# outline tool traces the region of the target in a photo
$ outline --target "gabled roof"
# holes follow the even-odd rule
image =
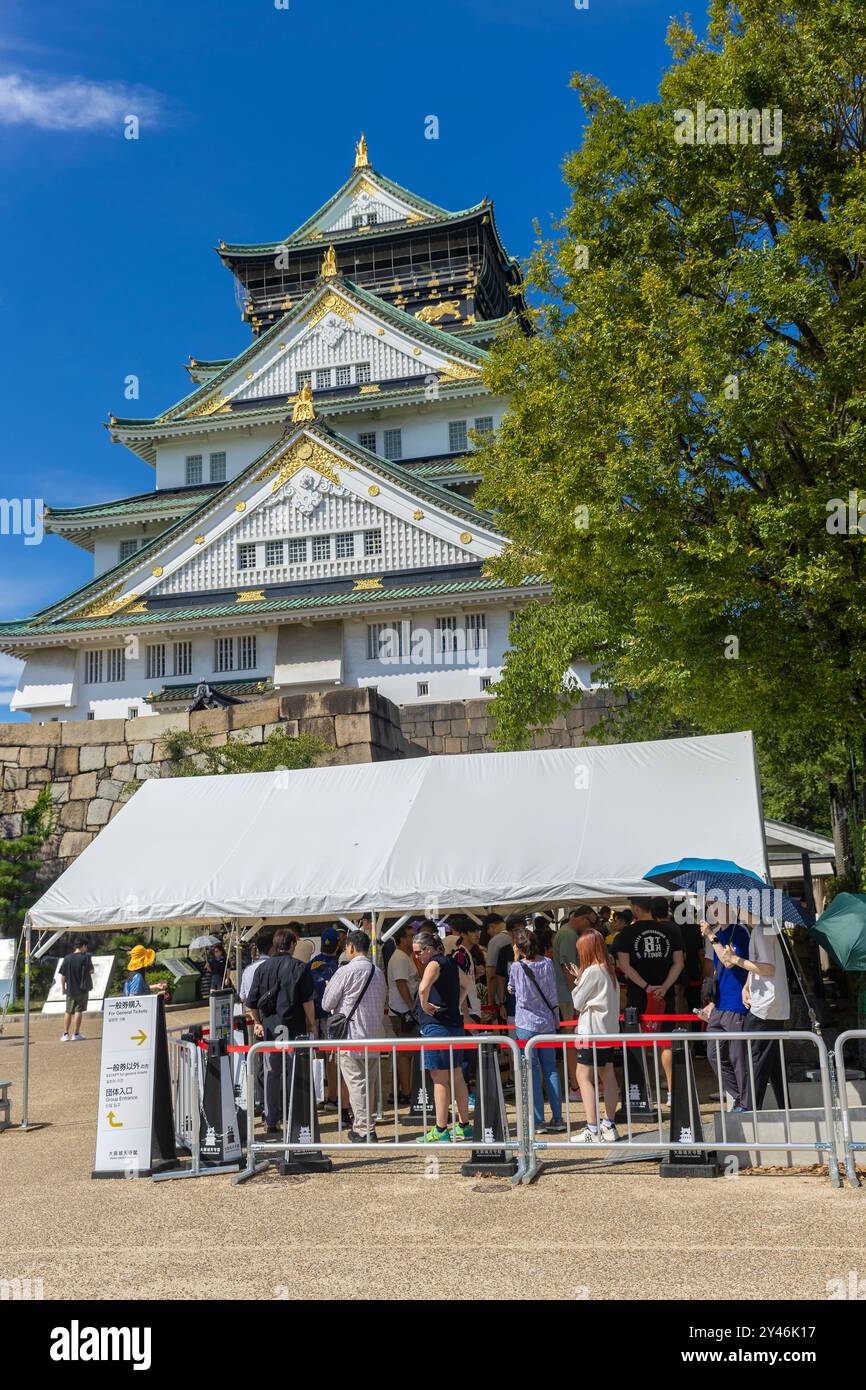
[[[403,221],[397,219],[376,225],[369,230],[379,233],[398,229],[416,223],[438,223],[454,221],[480,212],[489,205],[486,198],[471,207],[455,212],[451,212],[412,192],[369,166],[353,169],[352,174],[332,196],[289,236],[271,243],[249,244],[220,242],[217,251],[224,260],[246,257],[259,257],[272,253],[279,247],[293,247],[328,237],[332,239],[359,238],[359,229],[316,231],[317,225],[343,198],[365,183],[376,186],[408,207],[411,211]]]
[[[324,445],[337,455],[341,453],[361,463],[367,471],[393,483],[401,490],[482,531],[487,542],[504,539],[492,514],[479,511],[473,504],[442,485],[416,475],[398,463],[387,461],[333,430],[318,418],[310,422],[288,426],[280,440],[270,446],[243,471],[220,487],[197,507],[148,541],[133,555],[20,624],[4,625],[2,632],[54,629],[54,625],[73,617],[73,626],[79,627],[93,608],[107,610],[91,615],[103,619],[115,611],[133,604],[139,595],[130,591],[118,599],[137,571],[148,565],[184,533],[199,529],[230,495],[241,490],[260,469],[296,445],[305,435]]]
[[[144,494],[73,508],[44,508],[45,528],[48,532],[63,535],[91,551],[95,530],[157,520],[169,520],[189,513],[212,496],[216,489],[212,483],[192,486],[162,489]]]
[[[276,322],[233,359],[227,360],[204,384],[200,385],[157,417],[147,418],[128,418],[110,417],[109,428],[113,430],[175,423],[181,419],[233,412],[237,407],[232,398],[216,399],[220,390],[238,372],[258,357],[265,356],[270,345],[310,312],[318,298],[333,293],[419,343],[453,360],[456,365],[480,371],[490,357],[486,351],[456,337],[446,330],[427,324],[338,274],[329,278],[319,277],[314,287]],[[357,389],[349,399],[362,398],[362,389]],[[242,391],[245,383],[239,383],[238,390]],[[213,396],[212,408],[206,409]]]

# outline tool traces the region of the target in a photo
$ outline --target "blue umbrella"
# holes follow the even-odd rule
[[[807,927],[807,923],[798,905],[780,890],[772,889],[759,875],[727,860],[693,858],[656,866],[642,876],[646,879],[669,889],[697,893],[717,892],[732,893],[761,893],[758,910],[763,920],[780,919],[786,924]],[[763,893],[772,894],[767,911]]]

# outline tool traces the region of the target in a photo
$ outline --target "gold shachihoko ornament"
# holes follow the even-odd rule
[[[366,138],[362,131],[360,140],[356,143],[356,150],[354,168],[357,169],[370,167],[370,162],[368,156],[368,148]]]
[[[312,390],[309,383],[305,382],[297,396],[293,409],[292,423],[311,421],[315,418],[315,413]]]
[[[335,250],[331,244],[324,255],[320,273],[323,278],[333,278],[338,274]]]

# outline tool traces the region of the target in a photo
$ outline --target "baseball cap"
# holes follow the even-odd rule
[[[333,927],[325,927],[321,933],[320,939],[322,946],[335,946],[339,940],[339,932]]]

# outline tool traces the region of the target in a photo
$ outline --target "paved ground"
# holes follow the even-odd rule
[[[90,1180],[95,1134],[100,1019],[86,1020],[87,1042],[61,1045],[56,1019],[36,1019],[31,1060],[31,1120],[45,1127],[27,1134],[14,1129],[0,1135],[0,1279],[42,1279],[45,1298],[167,1298],[474,1297],[482,1286],[501,1297],[699,1299],[736,1296],[748,1299],[826,1298],[828,1279],[866,1278],[866,1189],[833,1191],[826,1177],[806,1172],[787,1176],[748,1175],[722,1180],[662,1181],[651,1164],[608,1168],[593,1158],[564,1156],[531,1187],[515,1189],[499,1179],[462,1178],[451,1161],[443,1161],[436,1182],[425,1176],[424,1157],[355,1158],[332,1174],[284,1180],[270,1173],[238,1188],[225,1177],[170,1183]],[[20,1119],[21,1024],[13,1019],[0,1040],[0,1079],[13,1079],[13,1119]]]

